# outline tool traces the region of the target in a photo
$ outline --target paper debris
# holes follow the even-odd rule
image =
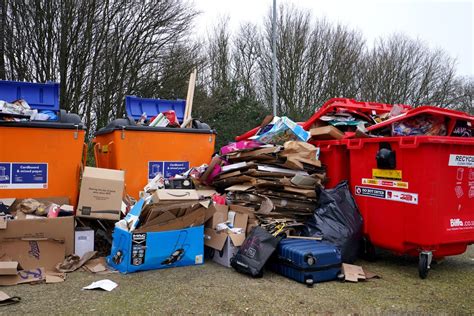
[[[13,296],[15,297],[10,297],[9,295],[2,291],[0,291],[0,306],[15,304],[21,301],[21,298],[19,297]]]
[[[94,282],[87,286],[82,288],[84,290],[88,290],[101,289],[109,292],[116,288],[118,285],[118,284],[108,279],[103,279],[105,280],[102,280]]]

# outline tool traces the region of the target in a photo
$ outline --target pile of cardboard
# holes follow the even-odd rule
[[[229,163],[220,168],[220,173],[213,179],[213,184],[219,191],[228,191],[228,200],[232,204],[255,208],[255,216],[262,224],[269,224],[277,222],[300,223],[312,214],[317,204],[316,188],[325,180],[325,169],[317,158],[318,154],[317,148],[309,143],[297,141],[288,141],[283,146],[271,145],[262,145],[255,148],[238,150],[228,153],[223,158]]]
[[[20,210],[33,203],[22,203],[24,200],[17,200],[12,203],[4,213],[8,214],[0,217],[0,285],[13,285],[23,283],[41,282],[54,283],[64,281],[64,275],[56,271],[55,266],[64,260],[65,256],[74,253],[74,216],[69,216],[50,218],[44,216],[26,215]],[[38,198],[34,200],[44,205],[48,205],[54,203],[58,205],[68,204],[69,200],[65,198],[56,198],[42,199]],[[7,199],[3,199],[0,204],[4,206]]]

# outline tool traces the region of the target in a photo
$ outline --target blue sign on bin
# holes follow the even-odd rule
[[[48,185],[48,163],[0,163],[0,189],[45,189]]]
[[[148,161],[148,180],[152,179],[160,172],[165,178],[169,178],[186,171],[189,169],[189,162],[185,161]]]

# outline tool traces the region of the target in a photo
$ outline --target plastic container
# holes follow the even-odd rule
[[[85,133],[83,125],[68,123],[34,122],[0,122],[0,198],[33,198],[68,197],[74,207],[77,203],[81,168],[85,160],[87,148],[84,143]]]
[[[41,121],[21,122],[12,122],[0,121],[0,198],[33,198],[68,197],[73,206],[77,204],[80,173],[87,154],[87,148],[84,143],[85,132],[79,117],[74,114],[60,112],[60,122]],[[0,99],[9,102],[19,99],[25,99],[32,109],[59,111],[59,83],[35,83],[8,81],[0,81]]]
[[[166,111],[171,110],[175,111],[177,117],[180,122],[184,121],[183,120],[186,103],[186,100],[168,100],[158,99],[142,98],[134,96],[126,96],[125,102],[126,110],[127,114],[135,120],[139,120],[143,113],[146,113],[148,118],[156,116],[162,112]]]
[[[402,254],[420,256],[419,268],[420,276],[425,278],[432,258],[440,258],[465,252],[467,245],[474,243],[474,138],[416,136],[414,137],[392,137],[372,139],[349,139],[347,145],[350,152],[350,170],[351,188],[364,220],[364,234],[372,244]],[[380,168],[383,160],[379,156],[379,162],[375,159],[383,148],[387,149],[395,155],[393,168]]]
[[[25,99],[32,109],[44,110],[59,111],[59,83],[36,83],[13,81],[8,81],[0,80],[0,100],[8,102],[12,102],[19,99]]]
[[[95,158],[97,167],[125,170],[126,193],[138,199],[139,193],[148,182],[155,177],[158,172],[162,173],[165,177],[170,177],[194,167],[209,163],[214,150],[215,138],[215,131],[206,129],[169,128],[110,124],[109,128],[104,128],[97,132],[93,141]]]
[[[350,176],[349,171],[349,153],[343,140],[327,140],[325,141],[310,141],[310,143],[320,148],[319,156],[319,160],[326,166],[326,174],[327,182],[324,184],[325,188],[333,188],[339,183],[344,180],[348,180]]]

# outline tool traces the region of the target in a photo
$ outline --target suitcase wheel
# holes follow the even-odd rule
[[[306,263],[310,266],[314,265],[316,263],[316,259],[312,254],[308,254],[306,255],[305,255],[304,259]]]
[[[305,280],[305,284],[308,285],[306,286],[312,288],[314,284],[314,280],[309,278]]]

